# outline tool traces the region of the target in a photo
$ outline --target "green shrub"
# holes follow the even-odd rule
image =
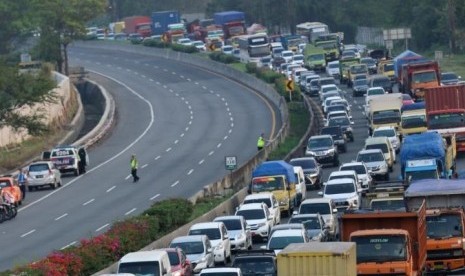
[[[250,63],[250,62],[246,64],[246,72],[251,74],[255,74],[257,70],[257,64],[255,63]]]
[[[282,75],[268,68],[257,68],[256,72],[256,76],[264,81],[268,83],[275,83],[275,80],[278,78],[282,77]]]
[[[190,46],[178,44],[171,44],[171,49],[175,51],[181,52],[190,53],[198,52],[197,48],[194,46],[190,45]]]
[[[150,39],[146,39],[148,40],[144,40],[143,43],[144,46],[153,47],[162,48],[166,48],[170,46],[170,44],[162,41]]]
[[[154,203],[149,209],[144,212],[144,214],[157,217],[159,221],[159,227],[164,230],[171,229],[181,226],[188,222],[188,218],[189,218],[193,211],[193,204],[189,200],[185,199],[178,198],[174,198]]]
[[[228,64],[233,63],[238,61],[237,58],[232,55],[226,54],[221,54],[220,57],[220,62]]]

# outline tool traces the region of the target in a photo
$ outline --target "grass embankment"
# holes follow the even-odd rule
[[[455,73],[463,78],[465,78],[465,55],[447,55],[441,60],[439,62],[441,69],[442,72],[446,72],[450,71],[455,72]]]

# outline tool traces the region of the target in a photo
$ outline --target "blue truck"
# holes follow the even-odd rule
[[[226,11],[222,12],[218,12],[214,14],[214,21],[215,25],[219,26],[222,28],[224,35],[224,39],[230,39],[231,37],[238,36],[246,34],[245,17],[245,13],[238,11]]]
[[[180,23],[181,19],[179,11],[160,11],[158,12],[153,12],[151,16],[152,22],[152,31],[153,35],[161,35],[168,31],[168,25],[173,24]]]
[[[450,178],[455,171],[456,167],[455,160],[456,155],[455,144],[455,135],[449,135],[443,136],[436,132],[424,132],[426,133],[408,135],[404,139],[400,153],[401,171],[401,178],[405,183],[409,183],[414,180],[425,179],[429,179]]]
[[[298,202],[296,189],[297,179],[294,172],[294,167],[290,164],[282,160],[276,161],[266,161],[259,165],[252,173],[252,180],[248,192],[251,193],[270,192],[274,194],[279,203],[280,211],[290,215],[295,207],[298,207]]]

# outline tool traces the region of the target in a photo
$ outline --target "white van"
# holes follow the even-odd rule
[[[395,150],[390,141],[388,137],[382,136],[378,137],[370,137],[366,139],[364,149],[368,150],[371,149],[380,149],[383,153],[389,168],[389,171],[392,172],[393,170],[393,164],[396,163],[396,154]]]
[[[118,268],[117,273],[131,273],[137,275],[154,275],[152,274],[163,276],[171,276],[171,266],[167,252],[163,250],[152,250],[150,251],[146,251],[132,252],[127,254],[122,257],[118,263]]]
[[[297,206],[299,206],[302,201],[306,199],[306,190],[305,175],[303,171],[303,168],[299,166],[293,166],[295,176],[297,181],[295,186],[296,188],[296,192]]]

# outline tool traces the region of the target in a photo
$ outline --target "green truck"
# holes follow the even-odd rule
[[[314,46],[310,44],[307,44],[304,51],[305,65],[309,70],[320,71],[324,71],[326,66],[325,51],[322,49]]]
[[[314,46],[318,48],[323,49],[325,53],[325,58],[326,62],[337,60],[339,56],[339,52],[338,43],[336,40],[328,40],[324,41],[320,40],[321,41],[315,41]]]
[[[360,63],[360,59],[358,58],[345,58],[347,59],[342,59],[339,61],[340,77],[340,82],[341,84],[346,83],[348,83],[349,79],[349,74],[348,70],[349,70],[351,65]]]

